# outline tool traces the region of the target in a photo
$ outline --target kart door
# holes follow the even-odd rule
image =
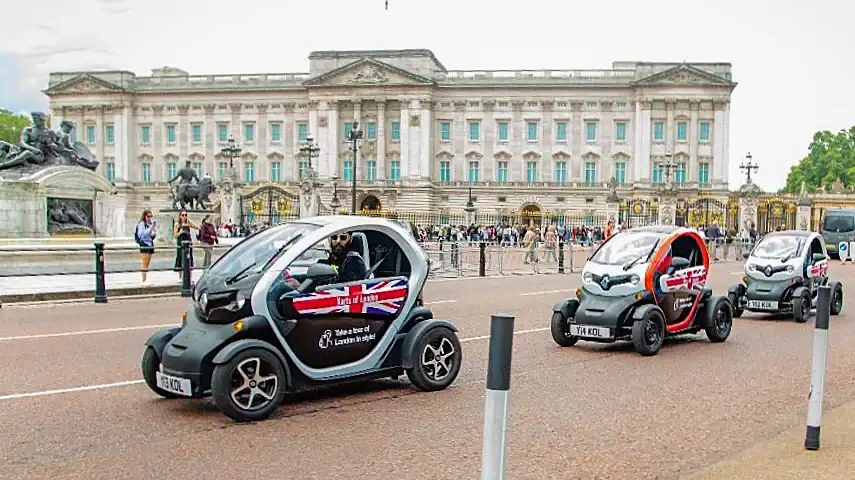
[[[689,323],[698,305],[705,286],[708,269],[708,258],[706,250],[699,236],[693,232],[687,232],[663,243],[661,253],[655,257],[655,263],[650,267],[656,269],[658,279],[655,294],[656,302],[663,312],[669,329],[678,330]]]

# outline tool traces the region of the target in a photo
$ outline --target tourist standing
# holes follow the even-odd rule
[[[199,226],[189,220],[187,211],[184,209],[179,210],[179,217],[175,224],[173,231],[173,236],[176,241],[176,253],[174,269],[178,274],[179,280],[183,278],[182,259],[182,245],[185,240],[190,243],[189,265],[192,271],[194,263],[194,258],[192,252],[192,238],[191,229],[200,230]]]
[[[147,209],[142,212],[141,218],[135,228],[135,240],[139,247],[141,266],[141,278],[143,286],[148,286],[147,273],[155,250],[154,246],[154,242],[156,235],[156,223],[153,219],[152,211]]]
[[[204,254],[203,264],[203,268],[206,268],[210,266],[212,262],[212,250],[214,245],[218,243],[218,235],[217,230],[212,221],[212,215],[208,214],[203,219],[200,231],[199,239],[201,243]]]

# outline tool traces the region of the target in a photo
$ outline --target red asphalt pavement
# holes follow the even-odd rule
[[[162,400],[140,383],[112,386],[104,384],[140,381],[139,362],[144,340],[161,324],[176,323],[187,301],[178,297],[29,307],[4,306],[0,313],[0,453],[0,478],[152,479],[229,478],[349,479],[356,478],[458,479],[479,477],[487,351],[490,312],[506,311],[517,315],[508,439],[508,478],[679,478],[732,455],[787,428],[805,423],[813,325],[753,315],[737,320],[731,337],[724,344],[710,344],[703,334],[670,341],[656,357],[640,357],[627,344],[599,345],[582,342],[565,350],[554,345],[548,331],[552,303],[566,297],[578,284],[578,274],[430,281],[424,294],[437,316],[457,323],[464,348],[463,366],[455,386],[443,392],[419,393],[405,381],[381,381],[290,397],[270,420],[251,424],[233,424],[208,401]],[[855,331],[851,313],[832,318],[826,409],[855,399],[855,357],[850,353]],[[710,284],[718,294],[739,278],[741,264],[713,265]],[[852,267],[833,265],[830,273],[843,281],[848,300],[855,284]],[[46,392],[102,385],[94,390]]]

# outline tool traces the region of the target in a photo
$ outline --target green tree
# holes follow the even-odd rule
[[[0,108],[0,140],[14,144],[18,144],[20,140],[21,132],[23,129],[30,125],[30,120],[29,116],[21,114],[15,114],[8,110]]]
[[[809,147],[809,153],[798,164],[791,167],[783,192],[798,194],[801,190],[801,186],[803,182],[810,193],[822,189],[828,191],[837,180],[841,180],[846,187],[855,186],[855,125],[846,130],[842,130],[836,133],[828,131],[820,131],[815,133]]]

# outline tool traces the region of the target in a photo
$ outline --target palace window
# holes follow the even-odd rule
[[[111,124],[106,126],[106,143],[111,145],[115,143],[115,139],[114,126]]]
[[[659,163],[655,163],[653,167],[652,178],[653,183],[660,183],[663,181],[664,171],[663,164]]]
[[[596,162],[585,162],[585,180],[586,184],[593,184],[597,181],[596,176]]]
[[[451,181],[451,173],[450,162],[446,160],[440,162],[440,183],[447,183]]]
[[[698,182],[702,185],[707,185],[710,183],[709,174],[709,167],[710,167],[709,163],[700,163],[698,173]]]
[[[282,125],[281,123],[270,123],[270,138],[272,142],[281,142]]]
[[[509,123],[504,121],[498,123],[498,141],[504,142],[508,141],[509,133]]]
[[[298,123],[297,126],[298,141],[300,142],[304,142],[307,140],[308,134],[308,124],[304,123]]]
[[[627,141],[627,122],[616,122],[615,127],[615,140],[621,142]]]
[[[142,125],[141,128],[140,136],[141,140],[141,144],[150,144],[151,140],[151,133],[150,126],[146,125]]]
[[[468,180],[471,182],[479,182],[479,174],[480,172],[479,167],[479,163],[480,162],[476,161],[469,162],[468,175]]]
[[[377,124],[374,122],[369,122],[366,126],[366,138],[370,140],[375,140],[377,137]]]
[[[193,124],[191,128],[192,134],[192,142],[195,143],[201,143],[202,141],[202,128],[201,124]]]
[[[664,140],[664,122],[660,121],[656,121],[653,125],[653,140],[659,142]]]
[[[167,132],[167,143],[175,143],[176,141],[176,125],[172,124],[168,124],[166,128]]]
[[[400,141],[400,122],[398,121],[394,121],[392,122],[391,123],[391,140],[394,141]]]
[[[221,182],[224,178],[225,171],[229,163],[225,162],[219,162],[217,168],[218,178]]]
[[[567,161],[557,161],[555,164],[555,179],[556,183],[561,184],[565,184],[567,180]]]
[[[228,125],[224,124],[219,124],[218,126],[217,124],[218,137],[218,141],[220,142],[224,142],[228,141]]]
[[[106,178],[109,182],[113,183],[115,180],[115,164],[111,162],[107,163],[106,164]]]
[[[151,183],[151,163],[141,163],[141,179],[142,183],[146,184]]]
[[[686,182],[687,176],[686,162],[680,162],[677,166],[675,177],[675,183],[682,184]]]
[[[677,127],[676,140],[682,142],[687,141],[687,122],[682,121],[677,123]]]
[[[168,162],[166,166],[167,166],[166,173],[166,180],[168,181],[172,179],[176,176],[177,172],[177,163],[173,162]]]
[[[586,122],[586,142],[595,142],[597,139],[597,122]]]
[[[377,164],[376,160],[369,160],[366,162],[365,179],[371,181],[375,180],[377,176]]]
[[[710,122],[700,122],[699,127],[699,141],[704,142],[710,142],[710,135],[711,131],[710,126]]]
[[[345,122],[344,125],[344,135],[343,140],[348,142],[348,138],[350,137],[350,134],[353,129],[353,123],[351,122]]]
[[[527,141],[537,141],[538,137],[538,122],[527,122]]]
[[[250,182],[255,182],[255,164],[252,162],[246,162],[244,165],[244,173],[245,181]]]
[[[200,179],[204,176],[203,167],[203,163],[201,162],[193,162],[192,167]]]
[[[270,181],[277,182],[281,181],[281,162],[271,162]]]
[[[567,122],[561,121],[556,123],[556,131],[555,140],[563,142],[567,140]]]
[[[476,121],[469,121],[469,141],[480,141],[480,122]]]
[[[301,181],[303,177],[308,168],[308,161],[304,160],[302,160],[297,162],[297,178]]]
[[[508,161],[498,161],[497,164],[497,182],[503,184],[508,181]]]
[[[626,181],[626,162],[615,162],[615,182],[619,184],[624,184]]]
[[[95,127],[90,125],[86,127],[87,139],[87,143],[91,145],[91,144],[95,144],[96,139],[95,136]]]
[[[395,158],[390,163],[390,180],[395,181],[400,180],[401,172],[401,168],[400,159]]]
[[[352,161],[348,160],[343,160],[343,173],[342,177],[344,181],[352,181],[353,177],[353,165]]]
[[[254,124],[250,123],[248,123],[244,125],[244,141],[248,143],[254,142]]]
[[[537,161],[526,161],[526,181],[530,183],[537,182],[538,176]]]
[[[450,136],[451,126],[450,122],[441,122],[440,127],[441,141],[450,141]]]

